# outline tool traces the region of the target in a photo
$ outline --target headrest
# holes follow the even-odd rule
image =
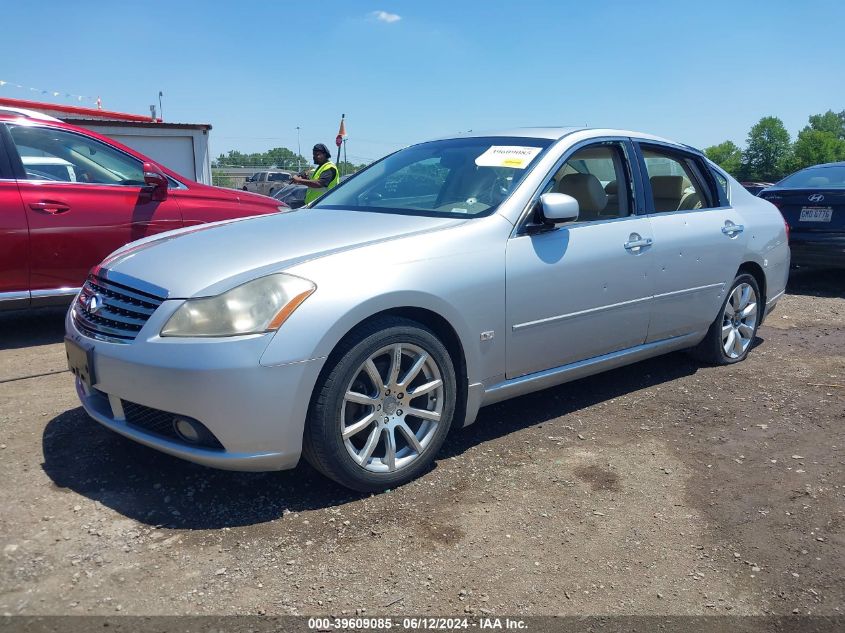
[[[557,188],[558,192],[570,195],[578,201],[580,212],[599,212],[603,211],[607,203],[607,195],[597,177],[591,174],[579,174],[568,174],[562,178]]]
[[[679,199],[683,196],[684,184],[684,178],[681,176],[652,176],[650,180],[652,191],[654,198],[662,198]]]
[[[616,195],[618,192],[618,183],[615,179],[606,185],[604,189],[606,194],[611,195]]]

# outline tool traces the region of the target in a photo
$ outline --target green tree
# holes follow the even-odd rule
[[[742,151],[736,144],[729,140],[720,144],[709,147],[704,150],[705,154],[708,158],[730,174],[735,176],[739,173],[742,159]]]
[[[762,117],[759,122],[752,127],[748,135],[746,148],[742,155],[742,163],[740,171],[740,177],[747,180],[768,181],[777,181],[792,168],[792,148],[789,134],[783,123],[778,117]]]
[[[245,154],[235,150],[231,150],[226,154],[221,154],[215,161],[218,166],[272,167],[290,170],[297,170],[308,165],[310,161],[286,148],[278,147],[265,152]]]
[[[216,186],[220,187],[235,188],[235,181],[230,177],[218,172],[213,168],[212,171],[212,184]]]
[[[808,127],[799,133],[793,146],[794,168],[799,169],[818,164],[845,160],[845,141],[830,131],[815,129]]]
[[[346,175],[350,175],[366,167],[367,165],[366,163],[357,165],[346,161],[341,161],[337,166],[341,174]]]
[[[805,129],[831,133],[840,140],[845,140],[845,110],[837,114],[830,110],[822,114],[813,115],[809,117],[809,124]]]

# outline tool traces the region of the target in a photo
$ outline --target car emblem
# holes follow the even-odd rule
[[[808,200],[812,202],[820,202],[824,200],[824,195],[817,193],[818,194],[813,194],[808,197]]]
[[[98,293],[93,294],[87,302],[87,308],[91,314],[95,314],[102,308],[104,304],[103,297]]]

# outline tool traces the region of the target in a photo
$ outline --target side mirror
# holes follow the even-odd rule
[[[539,200],[539,210],[543,220],[547,223],[558,224],[577,220],[579,215],[579,205],[577,200],[573,197],[569,195],[560,193],[547,193],[542,195]]]
[[[153,201],[162,201],[166,199],[168,195],[168,191],[169,181],[163,172],[156,166],[149,162],[145,162],[143,165],[144,180],[146,187],[148,187]]]

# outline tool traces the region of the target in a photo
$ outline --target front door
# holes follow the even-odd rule
[[[178,205],[173,197],[154,202],[144,183],[142,162],[91,137],[61,129],[36,125],[8,125],[16,155],[10,157],[18,177],[18,186],[29,226],[30,238],[30,285],[34,297],[54,293],[71,293],[83,284],[89,270],[111,252],[129,242],[163,231],[181,227],[182,221]],[[57,163],[65,168],[61,171],[56,169]]]
[[[628,143],[605,142],[577,148],[548,180],[543,191],[569,194],[579,202],[579,220],[544,232],[531,233],[524,230],[509,240],[506,254],[508,345],[507,377],[512,378],[637,346],[645,341],[648,328],[652,286],[651,229],[648,217],[637,215]]]
[[[12,307],[27,307],[29,303],[29,240],[27,220],[19,193],[3,143],[2,130],[0,130],[0,310]]]

